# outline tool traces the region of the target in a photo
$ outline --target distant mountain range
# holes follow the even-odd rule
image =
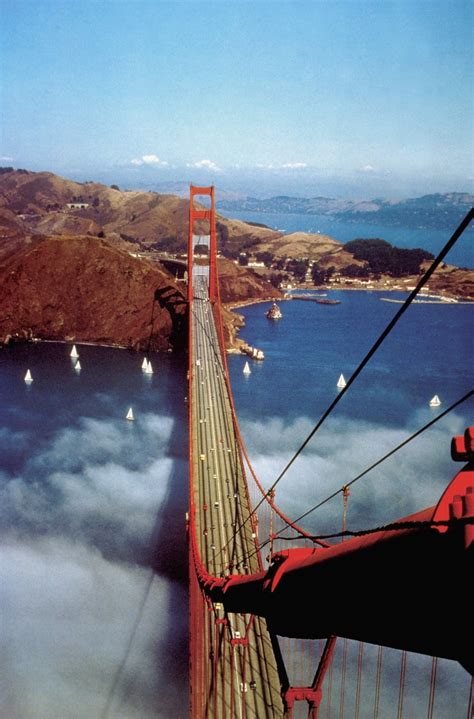
[[[344,200],[324,197],[304,198],[285,196],[278,196],[266,199],[247,197],[243,199],[223,199],[218,202],[218,208],[225,213],[240,212],[250,212],[313,215],[325,215],[341,221],[392,226],[400,226],[416,229],[454,229],[474,204],[474,195],[466,193],[447,193],[445,194],[434,194],[403,200],[391,200],[375,199],[364,201]]]

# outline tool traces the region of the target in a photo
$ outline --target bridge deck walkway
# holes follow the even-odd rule
[[[210,573],[216,576],[240,573],[253,573],[259,570],[256,554],[246,561],[241,558],[254,552],[255,542],[250,521],[234,534],[250,513],[246,483],[234,428],[223,363],[212,308],[208,298],[208,278],[202,267],[195,266],[193,272],[194,295],[192,304],[191,353],[190,370],[192,377],[191,416],[195,519],[197,539],[202,561]],[[224,618],[222,607],[214,606],[214,614],[209,611],[209,625],[207,629],[208,656],[206,672],[209,678],[206,694],[209,698],[207,716],[279,719],[283,714],[280,685],[273,648],[265,620],[256,616],[248,629],[250,617],[246,615],[229,615],[227,626],[214,621]],[[235,639],[248,639],[248,644],[235,642],[229,651],[229,643],[222,640],[223,627]],[[214,683],[217,687],[217,693],[212,691]]]

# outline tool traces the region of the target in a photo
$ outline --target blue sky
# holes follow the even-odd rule
[[[269,1],[171,2],[133,0],[0,0],[1,32],[2,127],[0,153],[3,164],[56,171],[69,176],[115,180],[132,184],[214,178],[217,185],[288,188],[288,194],[317,193],[332,184],[335,194],[409,194],[426,191],[470,190],[473,185],[473,64],[472,3],[457,0],[394,2],[357,0]]]

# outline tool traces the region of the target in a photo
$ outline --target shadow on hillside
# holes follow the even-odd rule
[[[163,309],[169,313],[172,325],[172,331],[170,337],[170,343],[175,351],[181,351],[185,349],[187,341],[187,301],[183,294],[173,286],[169,285],[155,290],[150,322],[150,335],[147,350],[149,352],[154,349],[153,344],[155,312],[156,302]]]

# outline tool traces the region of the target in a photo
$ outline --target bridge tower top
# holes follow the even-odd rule
[[[216,244],[215,201],[214,186],[203,187],[190,185],[189,221],[188,252],[188,302],[193,296],[193,272],[195,261],[195,250],[197,246],[208,246],[209,297],[211,302],[217,301],[218,293],[217,284],[216,257],[217,253]],[[210,197],[209,207],[197,207],[194,203],[195,197]],[[201,221],[201,226],[195,227],[195,221]],[[208,230],[203,232],[202,226],[207,224]]]

